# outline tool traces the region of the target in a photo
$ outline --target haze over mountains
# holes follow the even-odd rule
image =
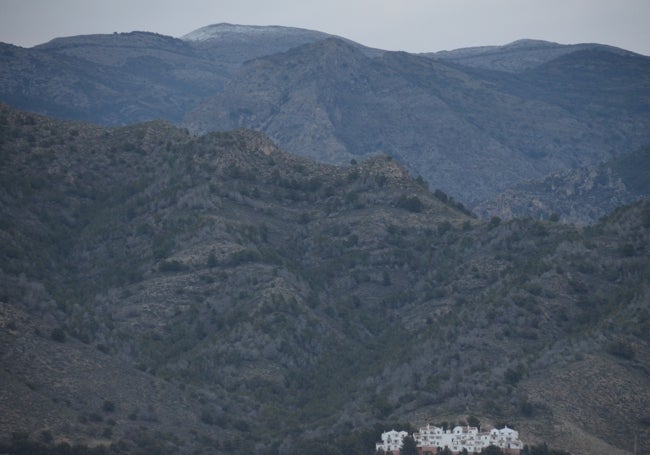
[[[216,24],[177,38],[142,32],[61,38],[30,49],[0,45],[0,392],[0,452],[27,453],[75,453],[371,454],[380,431],[406,423],[465,421],[472,414],[487,426],[509,423],[529,445],[545,442],[575,455],[650,452],[650,166],[650,58],[598,44],[569,46],[526,40],[503,46],[418,55],[370,49],[340,37],[299,29]]]
[[[526,40],[499,47],[486,47],[418,55],[369,49],[348,40],[313,31],[282,27],[259,27],[219,24],[202,28],[179,39],[141,32],[61,38],[28,50],[3,44],[0,91],[1,99],[17,107],[49,115],[115,125],[164,117],[197,133],[244,127],[264,132],[283,149],[326,162],[343,164],[353,159],[380,153],[389,154],[426,180],[473,208],[521,182],[600,163],[631,152],[650,142],[650,58],[608,46],[594,44],[568,45]]]

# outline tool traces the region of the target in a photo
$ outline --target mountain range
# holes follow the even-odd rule
[[[0,54],[0,100],[16,107],[58,117],[90,121],[106,125],[123,125],[151,119],[167,119],[196,133],[246,127],[265,133],[284,150],[339,165],[374,154],[387,154],[473,210],[528,180],[541,180],[550,175],[598,165],[613,158],[636,151],[650,142],[650,58],[601,44],[564,45],[526,39],[507,45],[418,54],[371,49],[346,39],[314,31],[284,27],[262,27],[216,24],[190,33],[179,39],[143,32],[62,38],[28,49],[3,44]],[[525,213],[530,201],[500,212]],[[563,220],[571,218],[565,207],[553,207]],[[507,198],[513,204],[521,199]]]
[[[322,454],[371,455],[382,431],[434,423],[445,427],[479,421],[483,427],[512,426],[541,453],[584,455],[650,452],[650,216],[649,179],[650,58],[600,44],[563,45],[524,39],[513,44],[415,55],[369,48],[343,38],[304,29],[216,24],[176,38],[145,32],[60,38],[30,49],[0,44],[0,453],[23,454],[252,453],[260,455]]]

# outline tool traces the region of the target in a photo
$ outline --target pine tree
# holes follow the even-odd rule
[[[409,435],[404,438],[402,444],[400,451],[400,455],[418,455],[417,445],[413,437]]]

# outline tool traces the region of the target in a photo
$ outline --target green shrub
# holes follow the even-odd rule
[[[164,261],[159,264],[159,271],[164,272],[179,272],[183,271],[188,270],[187,266],[181,262],[177,260],[170,260],[168,261]]]
[[[66,336],[65,331],[61,328],[56,328],[51,331],[51,338],[55,341],[62,343],[64,343],[65,342],[67,337]]]
[[[510,385],[514,385],[520,381],[522,379],[523,375],[523,369],[520,365],[516,370],[511,368],[508,369],[504,374],[504,379],[506,383]]]
[[[502,220],[501,219],[501,218],[497,216],[493,216],[490,220],[488,224],[488,228],[491,229],[492,229],[500,225]]]
[[[635,255],[635,249],[633,245],[631,244],[626,244],[621,247],[621,255],[624,257],[631,257]]]
[[[102,409],[105,412],[114,412],[116,408],[115,403],[109,400],[106,400],[103,402]]]
[[[416,213],[421,212],[423,208],[423,205],[420,199],[416,196],[411,196],[401,195],[396,204],[397,207]]]
[[[650,228],[650,207],[646,207],[642,212],[642,223],[643,227],[648,228]]]
[[[208,257],[207,261],[207,265],[209,268],[213,268],[217,266],[218,265],[218,261],[214,252],[211,252]]]
[[[236,266],[251,262],[256,262],[261,260],[261,256],[258,252],[254,250],[245,249],[236,252],[231,255],[227,264],[231,266]]]
[[[635,357],[635,351],[631,345],[623,341],[615,341],[609,344],[606,350],[611,354],[621,358],[630,360]]]
[[[448,201],[448,195],[443,191],[439,189],[436,189],[434,192],[434,196],[442,202],[445,203],[449,202]]]

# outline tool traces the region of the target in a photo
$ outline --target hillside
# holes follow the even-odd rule
[[[582,168],[562,174],[554,174],[540,181],[531,181],[520,184],[475,208],[478,214],[485,218],[496,216],[507,219],[515,217],[531,216],[537,219],[547,219],[555,217],[564,222],[584,225],[593,223],[618,207],[634,202],[650,195],[650,148],[642,148],[632,153],[623,155],[599,165]]]
[[[343,453],[373,453],[374,431],[400,421],[413,423],[479,416],[484,423],[510,422],[528,443],[548,442],[577,454],[630,452],[635,431],[642,450],[649,450],[650,360],[649,272],[650,200],[622,209],[590,229],[530,220],[480,222],[463,211],[441,191],[432,192],[392,158],[381,156],[343,167],[323,164],[283,152],[262,134],[242,130],[195,137],[162,121],[115,129],[54,120],[2,107],[0,114],[0,206],[3,214],[0,236],[0,313],[1,335],[0,444],[104,444],[111,453],[298,453],[305,444]],[[587,381],[595,387],[571,391]]]
[[[217,61],[209,61],[196,55],[191,46],[179,40],[150,33],[133,32],[128,34],[104,35],[64,38],[30,49],[0,43],[0,89],[2,101],[17,107],[62,118],[87,120],[110,125],[119,125],[159,118],[179,121],[185,112],[205,97],[222,87],[229,71]]]
[[[524,181],[596,164],[648,144],[649,58],[619,49],[596,44],[564,45],[523,39],[509,45],[466,49],[420,56],[375,50],[320,32],[287,27],[216,24],[191,32],[179,39],[143,32],[59,38],[29,50],[2,44],[0,72],[0,99],[14,106],[54,116],[117,125],[161,118],[184,124],[193,131],[203,132],[244,127],[263,131],[286,150],[327,162],[345,164],[352,158],[387,153],[427,180],[438,182],[441,188],[473,207]]]
[[[193,32],[180,39],[148,32],[117,33],[106,35],[87,35],[59,38],[29,49],[0,43],[0,100],[15,107],[61,118],[91,121],[106,125],[124,125],[146,120],[165,119],[179,123],[186,113],[206,98],[218,92],[243,62],[252,58],[284,51],[293,47],[331,36],[324,33],[294,28],[270,27],[233,26],[229,24],[216,24]]]
[[[59,38],[29,49],[0,43],[0,100],[15,107],[60,118],[94,122],[105,125],[124,125],[163,118],[198,134],[242,128],[257,130],[267,135],[284,150],[324,162],[341,165],[377,154],[386,154],[481,214],[481,206],[524,182],[597,165],[650,144],[650,58],[610,46],[595,44],[564,45],[524,39],[504,46],[490,46],[419,55],[379,50],[321,32],[290,27],[213,24],[189,33],[179,39],[152,33],[139,32]],[[535,202],[529,200],[505,209],[501,213],[520,213]],[[600,213],[607,208],[595,206],[587,210]]]
[[[342,164],[352,159],[379,153],[388,153],[411,170],[472,207],[523,181],[602,162],[616,155],[647,144],[650,140],[648,123],[650,58],[603,49],[574,51],[527,71],[515,74],[457,66],[444,61],[400,52],[387,52],[377,57],[369,56],[345,42],[332,38],[246,63],[221,92],[190,113],[184,122],[192,131],[203,132],[243,127],[263,131],[286,150],[323,161]]]

